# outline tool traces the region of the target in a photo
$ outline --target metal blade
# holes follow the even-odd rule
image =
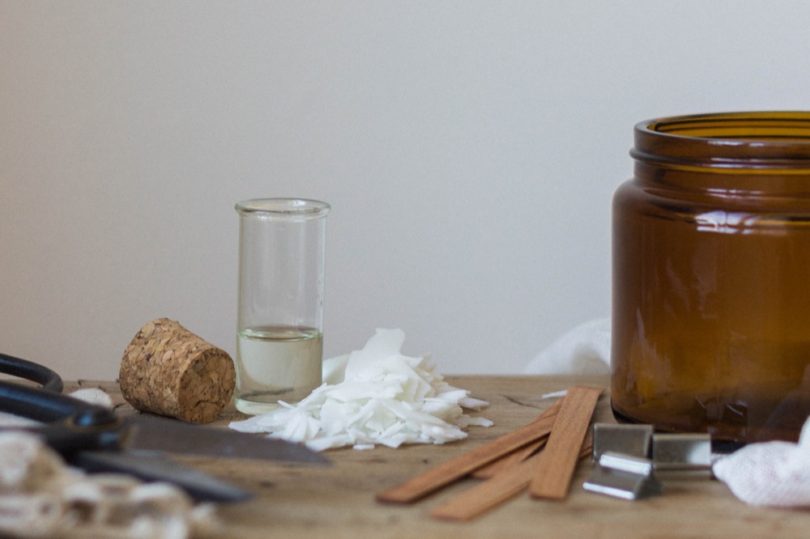
[[[194,498],[201,501],[226,502],[238,502],[253,498],[252,494],[229,483],[184,466],[164,456],[155,453],[145,454],[90,451],[81,451],[74,454],[70,460],[72,464],[90,472],[113,472],[129,474],[146,481],[162,481],[171,483],[181,488]]]
[[[127,418],[132,426],[124,443],[125,449],[161,451],[191,455],[231,458],[260,459],[318,464],[328,464],[329,460],[303,445],[220,428],[191,425],[176,421],[148,415],[140,415]]]

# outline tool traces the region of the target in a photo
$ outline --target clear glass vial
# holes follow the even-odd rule
[[[249,414],[263,413],[274,408],[278,401],[295,402],[303,398],[322,383],[322,334],[324,277],[325,219],[330,209],[327,203],[313,200],[289,198],[250,199],[239,203],[235,207],[240,217],[237,349],[236,365],[237,381],[235,404],[239,411]]]
[[[616,191],[613,210],[613,286],[612,405],[616,414],[628,420],[654,424],[661,430],[710,432],[715,439],[739,443],[773,439],[796,440],[810,408],[810,112],[749,112],[674,117],[643,122],[635,126],[635,175]]]

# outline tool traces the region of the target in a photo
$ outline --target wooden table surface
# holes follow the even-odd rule
[[[453,444],[404,446],[396,450],[382,447],[366,451],[342,449],[325,452],[334,464],[328,467],[297,466],[258,461],[182,457],[183,462],[252,490],[257,496],[249,502],[220,506],[218,513],[225,523],[228,537],[263,538],[432,538],[593,538],[768,537],[810,537],[810,511],[755,508],[738,501],[721,482],[713,480],[685,480],[665,483],[665,494],[645,500],[630,502],[588,493],[580,487],[592,464],[588,461],[581,461],[569,497],[563,502],[537,501],[524,493],[472,522],[460,523],[435,520],[429,516],[429,509],[476,482],[468,478],[412,506],[384,505],[376,502],[373,494],[401,482],[441,462],[525,424],[554,401],[539,396],[580,383],[608,386],[605,378],[450,376],[448,381],[492,403],[482,414],[496,423],[490,428],[470,427],[468,439]],[[112,394],[116,402],[122,402],[116,384],[83,381],[69,386],[99,386]],[[600,399],[596,421],[613,421],[606,396]],[[225,425],[235,412],[217,423]],[[123,413],[128,413],[126,404],[119,406]]]

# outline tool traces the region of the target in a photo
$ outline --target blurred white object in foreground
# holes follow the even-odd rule
[[[152,539],[185,539],[197,533],[219,530],[213,506],[209,504],[194,506],[192,500],[182,491],[175,486],[159,482],[144,484],[134,478],[119,474],[95,474],[89,475],[65,465],[59,455],[43,444],[35,434],[21,431],[0,432],[0,532],[3,536],[49,538],[69,534],[79,536],[130,539],[148,537]]]

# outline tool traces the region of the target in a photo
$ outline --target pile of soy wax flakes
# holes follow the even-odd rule
[[[405,337],[404,332],[398,329],[379,329],[362,349],[324,362],[324,383],[297,404],[282,403],[276,410],[244,420],[230,423],[230,428],[244,432],[267,432],[272,437],[303,443],[316,451],[352,445],[355,449],[370,449],[379,444],[394,448],[404,444],[427,443],[440,444],[465,438],[467,434],[461,429],[472,425],[488,427],[494,423],[486,418],[465,415],[463,409],[480,410],[488,406],[487,402],[470,397],[468,391],[448,385],[426,357],[407,357],[400,353]]]

